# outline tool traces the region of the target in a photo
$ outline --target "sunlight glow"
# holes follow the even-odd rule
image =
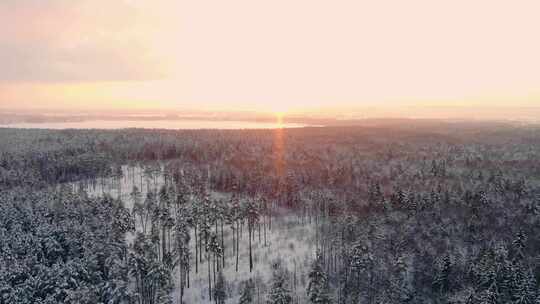
[[[281,112],[277,112],[276,114],[277,124],[277,128],[283,128],[284,126],[284,113]]]
[[[158,108],[162,109],[203,108],[289,113],[313,108],[442,106],[531,107],[540,105],[539,57],[540,39],[535,39],[540,23],[537,13],[540,8],[540,1],[524,0],[519,5],[506,1],[400,1],[300,0],[250,1],[240,0],[220,1],[210,4],[206,1],[130,1],[85,0],[81,1],[0,1],[0,19],[11,26],[0,28],[0,108],[108,108]]]

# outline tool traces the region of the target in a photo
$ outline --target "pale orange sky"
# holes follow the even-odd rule
[[[335,106],[485,106],[540,106],[540,42],[538,38],[540,1],[455,0],[451,1],[419,0],[398,1],[326,0],[196,0],[192,1],[94,0],[1,0],[0,8],[0,108],[175,108],[180,107],[212,109],[282,111]]]

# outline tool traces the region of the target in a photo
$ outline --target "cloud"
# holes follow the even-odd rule
[[[0,2],[0,18],[7,26],[0,27],[0,81],[11,82],[116,81],[158,79],[165,76],[167,64],[163,62],[164,58],[151,39],[157,29],[151,26],[152,20],[142,15],[141,8],[133,4],[135,2],[96,0],[92,1],[62,0],[42,1],[32,0],[8,1]]]

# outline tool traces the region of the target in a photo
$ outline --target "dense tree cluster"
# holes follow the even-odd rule
[[[109,197],[90,199],[85,194],[74,193],[68,189],[62,188],[55,191],[22,192],[18,191],[0,193],[0,304],[29,303],[124,303],[130,299],[128,288],[128,252],[124,237],[125,233],[134,229],[128,213],[120,202]]]
[[[540,303],[540,126],[516,126],[504,124],[420,122],[410,121],[408,126],[381,123],[370,127],[314,128],[274,130],[193,130],[189,131],[135,130],[102,131],[94,130],[61,131],[0,129],[3,144],[0,148],[0,238],[0,303],[75,303],[75,298],[90,299],[87,303],[182,303],[194,272],[207,274],[207,300],[216,302],[266,303]],[[314,228],[314,246],[303,297],[297,297],[297,275],[281,260],[272,262],[272,275],[259,298],[260,286],[253,277],[240,285],[232,298],[224,265],[248,265],[251,274],[257,266],[251,246],[268,245],[267,232],[284,213],[295,217],[300,225]],[[124,208],[122,202],[107,196],[91,198],[81,189],[68,189],[61,183],[81,181],[89,187],[109,177],[113,179],[127,172],[138,186],[128,190],[133,209]],[[249,252],[244,258],[238,253],[244,243]],[[133,168],[141,169],[140,181],[135,180]]]

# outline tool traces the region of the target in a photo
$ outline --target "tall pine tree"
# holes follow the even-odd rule
[[[269,292],[266,303],[269,304],[288,304],[292,303],[292,298],[291,293],[289,289],[288,283],[288,275],[286,269],[283,268],[281,261],[277,260],[272,266],[273,270],[273,274],[270,291]]]
[[[328,280],[327,274],[323,271],[322,255],[318,252],[316,258],[313,262],[311,269],[309,273],[309,281],[307,289],[307,295],[310,302],[316,304],[328,304],[332,302],[329,295]]]

